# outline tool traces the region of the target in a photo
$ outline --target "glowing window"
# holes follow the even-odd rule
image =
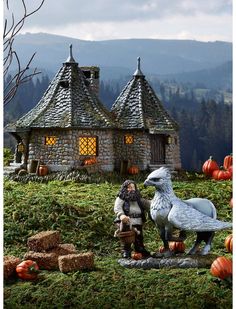
[[[79,137],[79,154],[82,155],[97,155],[97,137]]]
[[[45,145],[55,145],[56,144],[56,140],[57,140],[56,136],[46,136],[45,139]]]
[[[134,140],[134,136],[129,134],[126,134],[124,137],[124,143],[127,144],[133,144]]]

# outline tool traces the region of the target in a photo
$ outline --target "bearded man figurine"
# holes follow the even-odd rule
[[[150,201],[142,198],[140,193],[137,187],[135,182],[131,180],[126,180],[122,185],[120,190],[115,201],[114,210],[116,217],[115,221],[120,227],[120,231],[126,231],[130,230],[130,227],[134,228],[136,232],[135,235],[134,248],[135,252],[141,253],[143,257],[147,257],[151,255],[145,248],[143,241],[143,234],[142,227],[145,221],[146,221],[145,212],[149,210],[150,206]],[[132,244],[128,243],[123,243],[122,254],[123,258],[130,258],[132,250],[131,248]]]

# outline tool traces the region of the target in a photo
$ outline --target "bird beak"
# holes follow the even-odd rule
[[[144,187],[150,186],[151,184],[147,178],[144,182]]]

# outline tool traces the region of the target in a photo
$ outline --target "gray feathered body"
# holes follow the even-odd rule
[[[155,186],[156,190],[155,195],[151,203],[150,212],[151,217],[160,231],[160,233],[165,245],[167,246],[166,241],[170,240],[173,229],[176,228],[185,231],[194,231],[198,233],[198,244],[201,240],[205,240],[208,245],[210,245],[215,231],[224,229],[228,229],[232,227],[231,223],[221,221],[216,219],[216,209],[212,202],[207,199],[198,198],[194,198],[184,201],[178,198],[173,191],[170,173],[167,169],[162,167],[150,174],[147,178],[144,184]],[[208,246],[204,252],[210,249]],[[196,247],[193,251],[195,252]]]

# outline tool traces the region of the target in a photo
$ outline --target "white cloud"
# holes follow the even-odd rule
[[[87,40],[100,40],[126,38],[143,38],[178,39],[191,39],[205,41],[213,41],[217,40],[232,41],[231,20],[227,17],[216,18],[202,15],[199,15],[194,17],[188,17],[183,20],[182,18],[176,16],[176,17],[166,19],[164,24],[162,20],[137,21],[127,21],[121,22],[117,21],[111,22],[91,22],[75,23],[57,27],[48,27],[46,26],[38,28],[39,27],[31,28],[25,27],[24,32],[44,32],[67,36]]]
[[[170,1],[162,0],[95,0],[91,1],[85,0],[46,0],[40,11],[28,18],[24,26],[24,32],[45,32],[68,36],[83,39],[98,40],[124,38],[161,38],[178,39],[180,38],[202,40],[219,40],[232,41],[232,0],[174,0]],[[11,1],[15,6],[14,11],[20,14],[20,10],[19,6],[21,1]],[[41,1],[39,0],[26,0],[29,8],[33,8],[32,5]]]

